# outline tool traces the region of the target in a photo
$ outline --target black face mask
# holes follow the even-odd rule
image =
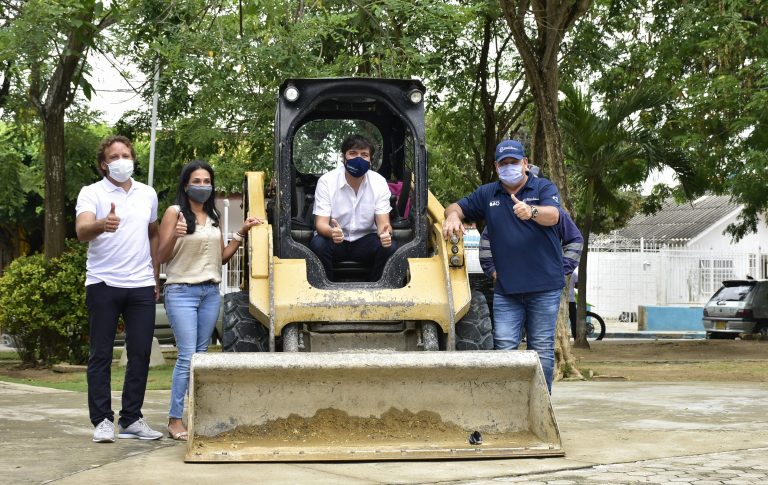
[[[210,197],[212,193],[212,185],[205,186],[189,185],[187,189],[187,194],[190,199],[201,204],[205,203]]]

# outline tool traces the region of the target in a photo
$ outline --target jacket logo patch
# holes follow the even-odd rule
[[[494,200],[489,202],[489,207],[499,206],[500,205],[500,201],[498,200]]]

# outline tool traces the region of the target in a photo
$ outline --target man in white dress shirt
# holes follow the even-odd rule
[[[345,138],[341,146],[343,165],[323,175],[316,186],[314,211],[316,232],[309,246],[321,261],[330,280],[334,280],[333,263],[341,261],[356,261],[372,268],[369,277],[370,282],[379,280],[387,260],[396,250],[397,244],[393,239],[389,217],[390,209],[390,191],[385,178],[377,172],[370,170],[374,147],[370,140],[360,135],[354,134]]]

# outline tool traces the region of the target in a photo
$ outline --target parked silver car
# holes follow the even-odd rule
[[[728,280],[723,282],[723,286],[714,294],[704,308],[703,324],[705,329],[707,338],[735,338],[742,334],[760,333],[768,338],[768,280],[744,279],[746,280]]]

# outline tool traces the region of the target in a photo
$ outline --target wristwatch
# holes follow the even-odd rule
[[[535,206],[531,206],[531,219],[536,219],[536,218],[538,215],[539,211],[537,207]]]

